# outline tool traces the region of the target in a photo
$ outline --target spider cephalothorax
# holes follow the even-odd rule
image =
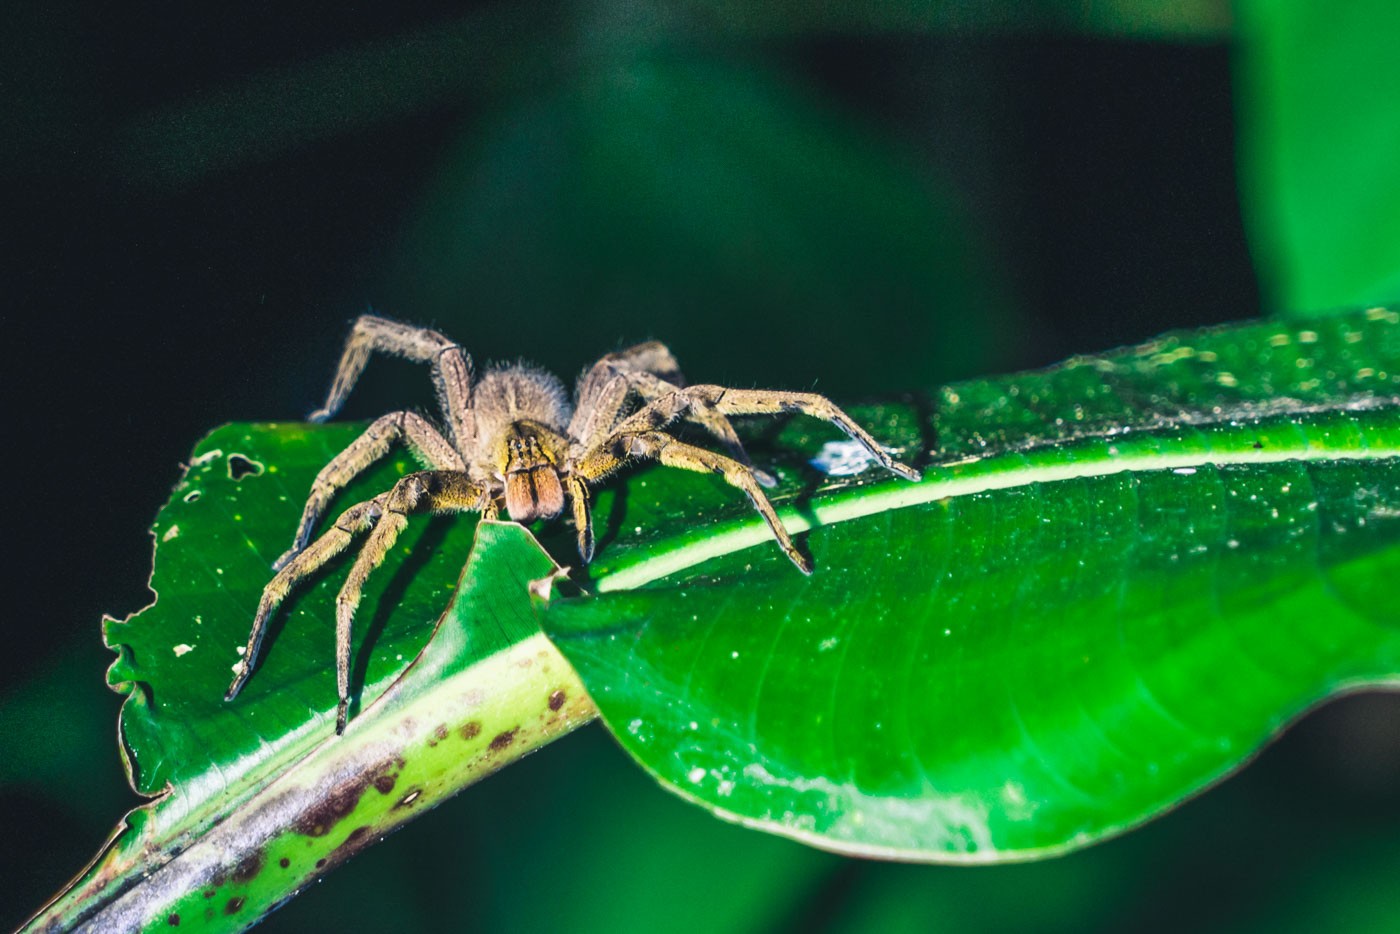
[[[594,546],[588,489],[631,460],[655,460],[670,466],[717,474],[745,492],[790,560],[804,573],[811,573],[811,563],[796,547],[761,487],[768,478],[752,467],[729,420],[730,416],[799,412],[832,422],[860,444],[886,469],[915,481],[919,472],[893,460],[869,434],[826,398],[812,393],[732,389],[713,385],[686,386],[672,353],[660,342],[648,342],[605,356],[582,375],[572,407],[562,383],[551,374],[525,364],[491,367],[476,379],[464,350],[437,332],[366,314],[355,321],[324,408],[309,416],[323,422],[339,410],[373,351],[387,352],[430,364],[442,409],[441,426],[407,410],[384,415],[320,471],[312,486],[292,547],[273,564],[277,572],[263,591],[244,658],[226,697],[232,699],[250,676],[268,619],[295,585],[346,549],[358,535],[367,537],[337,598],[337,733],[344,730],[348,707],[351,626],[365,580],[392,547],[412,513],[473,511],[494,518],[502,507],[513,521],[551,519],[571,508],[583,561],[591,561]],[[310,538],[333,495],[401,440],[429,467],[404,477],[388,491],[349,508],[314,542]],[[676,439],[664,429],[685,420],[714,436],[728,453],[722,454]]]

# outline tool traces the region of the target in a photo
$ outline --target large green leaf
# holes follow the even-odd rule
[[[417,521],[371,584],[360,614],[354,716],[344,738],[334,738],[331,603],[346,566],[335,566],[290,602],[245,693],[231,705],[221,700],[272,558],[285,547],[314,474],[361,426],[229,425],[206,438],[157,524],[153,606],[107,631],[120,653],[111,680],[130,694],[121,721],[135,787],[164,795],[129,816],[108,850],[35,924],[42,929],[86,919],[112,927],[202,918],[215,928],[238,929],[423,808],[591,717],[595,698],[625,747],[658,777],[721,813],[835,848],[927,858],[1014,858],[1080,844],[1160,811],[1236,764],[1299,710],[1341,687],[1396,678],[1400,622],[1380,591],[1398,565],[1400,313],[1380,309],[1289,330],[1262,324],[1167,337],[1145,347],[1035,373],[948,387],[932,406],[916,401],[852,409],[900,457],[928,467],[920,485],[857,471],[831,426],[800,419],[753,426],[752,451],[780,480],[774,495],[818,562],[811,579],[791,569],[738,493],[713,476],[651,468],[610,483],[597,496],[598,561],[571,576],[593,596],[555,601],[542,617],[589,691],[536,627],[526,586],[557,567],[517,525],[459,520]],[[401,457],[380,465],[344,494],[345,502],[385,488],[412,466]],[[549,550],[570,562],[571,528],[544,527]]]
[[[1166,336],[1142,347],[1031,374],[943,389],[933,414],[934,456],[918,486],[870,475],[827,483],[785,510],[791,527],[805,529],[818,571],[808,579],[791,570],[751,515],[657,539],[625,532],[595,568],[594,595],[554,601],[544,616],[546,631],[576,668],[623,747],[668,787],[725,817],[844,852],[950,862],[1019,859],[1077,848],[1158,814],[1238,766],[1297,714],[1340,690],[1400,681],[1400,608],[1392,583],[1400,572],[1400,313],[1377,309],[1290,328],[1260,324]],[[914,430],[920,413],[889,407],[878,420]],[[635,485],[618,526],[631,529]],[[662,508],[647,495],[637,512]]]

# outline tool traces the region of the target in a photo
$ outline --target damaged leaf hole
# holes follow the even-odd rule
[[[229,455],[227,465],[230,480],[239,481],[249,475],[258,476],[264,473],[266,467],[260,462],[256,461],[237,453]]]

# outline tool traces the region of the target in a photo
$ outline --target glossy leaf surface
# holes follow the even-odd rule
[[[925,860],[978,861],[1020,859],[1082,846],[1158,814],[1236,767],[1301,711],[1342,689],[1400,681],[1400,603],[1393,596],[1400,551],[1400,313],[1377,310],[1289,327],[1255,324],[1165,337],[1141,347],[1038,372],[943,389],[927,422],[937,440],[918,486],[870,474],[824,484],[788,506],[789,527],[804,528],[818,572],[804,579],[779,555],[759,521],[745,516],[659,540],[622,541],[607,551],[595,569],[594,596],[556,600],[544,615],[546,631],[576,667],[610,727],[633,756],[670,788],[728,818],[842,851]],[[919,434],[919,411],[886,407],[874,420],[887,440]],[[665,508],[647,496],[635,505],[638,516]],[[631,530],[635,485],[619,528]]]
[[[520,527],[507,523],[424,519],[414,523],[367,590],[352,676],[353,718],[344,736],[334,735],[333,599],[347,568],[339,561],[292,599],[264,643],[264,658],[239,699],[222,699],[271,560],[290,533],[313,475],[364,427],[355,425],[232,425],[216,430],[196,448],[189,470],[156,522],[155,603],[126,621],[108,623],[108,642],[120,652],[109,678],[129,696],[121,712],[122,737],[134,788],[161,797],[128,815],[99,859],[34,922],[37,930],[65,929],[80,920],[114,931],[201,921],[210,930],[241,930],[338,863],[463,787],[593,718],[591,701],[537,629],[526,588],[529,581],[549,575],[556,567]],[[392,460],[371,471],[344,495],[364,497],[386,488],[411,466]]]

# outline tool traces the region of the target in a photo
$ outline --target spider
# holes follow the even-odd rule
[[[502,507],[516,523],[555,518],[570,506],[582,561],[590,562],[595,548],[588,490],[631,460],[647,460],[694,471],[716,473],[746,494],[789,559],[806,575],[813,565],[796,547],[761,487],[774,482],[750,463],[730,421],[731,416],[798,412],[830,421],[866,449],[884,468],[913,481],[921,474],[893,459],[869,434],[827,398],[813,393],[735,389],[712,385],[686,385],[673,355],[662,342],[647,342],[604,356],[582,374],[572,407],[562,382],[554,375],[525,363],[490,366],[478,378],[465,351],[439,332],[365,314],[353,324],[324,407],[308,416],[313,423],[328,420],[340,409],[374,351],[429,363],[443,414],[440,426],[411,411],[397,411],[375,420],[361,436],[331,460],[315,478],[290,549],[272,565],[276,573],[262,593],[244,656],[225,698],[232,701],[250,677],[269,618],[296,585],[348,548],[358,536],[368,535],[336,600],[337,735],[344,732],[348,714],[350,639],[353,620],[367,576],[379,566],[414,513],[476,512],[494,520]],[[312,542],[311,536],[336,493],[398,443],[402,442],[429,468],[403,476],[390,490],[346,509],[326,532]],[[684,420],[713,436],[729,453],[722,454],[675,439],[664,429]]]

